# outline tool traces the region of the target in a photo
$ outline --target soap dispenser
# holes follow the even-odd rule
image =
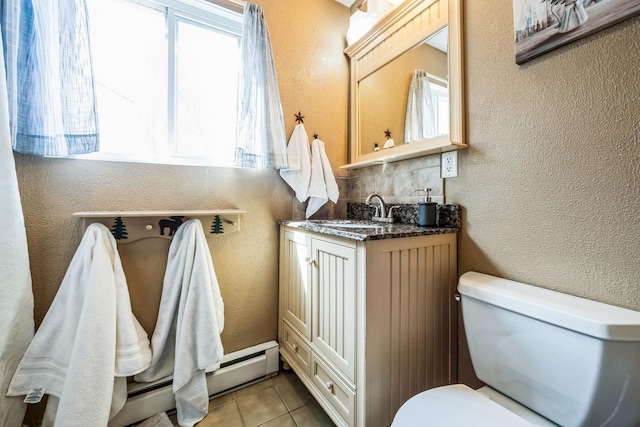
[[[431,198],[429,193],[432,191],[431,188],[426,188],[424,189],[416,190],[416,192],[424,192],[425,194],[424,201],[418,203],[419,210],[418,221],[418,226],[425,227],[436,226],[436,211],[437,203],[431,202]]]

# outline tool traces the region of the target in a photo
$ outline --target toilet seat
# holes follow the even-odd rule
[[[413,427],[435,425],[451,427],[497,427],[501,426],[516,427],[530,427],[535,426],[501,406],[482,394],[462,384],[457,384],[431,389],[417,394],[404,403],[394,417],[392,427]]]

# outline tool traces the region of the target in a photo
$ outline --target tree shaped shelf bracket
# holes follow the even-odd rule
[[[151,237],[171,239],[181,224],[190,219],[200,219],[206,237],[224,235],[240,231],[241,219],[247,211],[231,209],[221,209],[219,210],[191,210],[169,211],[111,211],[89,212],[76,212],[71,215],[81,219],[83,233],[91,223],[102,223],[111,231],[118,243],[128,243],[145,238]]]

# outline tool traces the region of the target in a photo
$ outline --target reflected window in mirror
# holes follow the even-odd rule
[[[445,135],[450,133],[450,114],[449,93],[447,87],[439,84],[430,82],[430,86],[432,99],[432,103],[434,111],[435,125],[435,135]]]

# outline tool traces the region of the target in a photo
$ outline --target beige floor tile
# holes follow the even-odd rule
[[[199,427],[218,427],[222,426],[227,427],[244,427],[244,425],[235,401],[232,401],[213,408],[201,422],[196,425]]]
[[[245,424],[245,427],[254,427],[264,423],[287,413],[287,409],[273,386],[270,384],[268,388],[254,388],[252,391],[239,393],[236,394],[236,401]]]
[[[313,401],[304,406],[293,411],[291,413],[298,427],[334,427],[335,425],[317,402]]]
[[[281,373],[272,379],[273,384],[288,410],[291,411],[305,405],[309,402],[313,401],[314,398],[304,385],[294,373],[286,374]]]
[[[265,423],[260,425],[259,427],[297,427],[296,424],[290,414],[285,414],[281,416]]]
[[[235,401],[235,397],[233,393],[230,393],[214,399],[213,399],[209,401],[209,410],[211,410],[217,407],[230,402]]]
[[[236,399],[240,396],[246,394],[250,394],[256,391],[268,388],[273,386],[271,379],[267,379],[247,387],[245,387],[233,393]]]

